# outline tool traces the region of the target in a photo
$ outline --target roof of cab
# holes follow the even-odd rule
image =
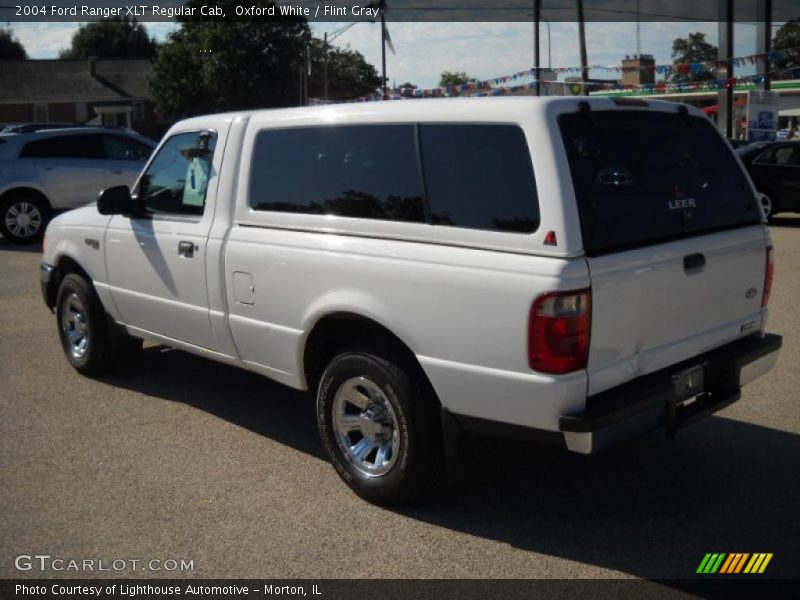
[[[536,110],[553,114],[578,110],[581,102],[587,103],[592,110],[652,110],[674,112],[680,106],[685,106],[691,115],[703,116],[702,112],[692,106],[657,100],[645,100],[634,103],[620,102],[604,97],[483,97],[479,98],[439,98],[329,104],[316,106],[252,110],[220,113],[212,115],[193,117],[181,122],[186,125],[202,126],[205,118],[232,120],[248,120],[254,116],[272,118],[283,121],[296,119],[301,120],[330,117],[331,121],[346,120],[350,118],[385,116],[391,118],[425,120],[446,115],[451,118],[454,114],[466,118],[480,118],[490,114],[504,117]]]

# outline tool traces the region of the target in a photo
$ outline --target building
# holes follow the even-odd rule
[[[649,98],[691,104],[699,108],[715,120],[717,116],[718,108],[717,104],[719,92],[715,89],[705,89],[680,91],[666,86],[664,90],[659,90],[657,86],[650,89],[643,88],[632,90],[615,90],[611,89],[592,92],[592,96]],[[770,88],[778,95],[778,129],[793,128],[800,126],[800,80],[773,80]],[[747,105],[747,93],[757,89],[757,84],[753,82],[741,82],[733,88],[733,122],[737,123],[734,137],[739,137],[741,133],[738,123],[746,115]]]
[[[152,138],[159,138],[166,125],[157,118],[148,90],[148,78],[152,72],[152,63],[144,59],[126,59],[100,60],[91,58],[87,60],[33,60],[0,62],[0,123],[28,122],[33,123],[68,122],[128,127]]]
[[[622,62],[622,73],[621,82],[622,86],[630,86],[651,84],[655,84],[655,70],[656,64],[653,56],[648,54],[639,54],[632,57],[626,55]]]

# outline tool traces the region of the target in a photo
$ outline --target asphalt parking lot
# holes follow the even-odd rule
[[[800,577],[800,310],[800,218],[786,217],[772,227],[777,266],[768,330],[784,335],[783,352],[773,373],[745,389],[742,400],[670,441],[660,432],[591,458],[570,455],[557,449],[505,443],[492,444],[463,491],[440,490],[419,506],[393,511],[366,504],[348,491],[325,460],[316,432],[312,399],[256,375],[162,347],[148,345],[141,363],[98,379],[83,378],[69,367],[58,344],[54,317],[42,304],[38,284],[39,248],[12,246],[0,238],[0,578],[93,576],[92,572],[17,571],[15,556],[41,554],[68,559],[192,560],[192,571],[141,570],[142,565],[96,576],[298,578],[691,578],[706,552],[774,552],[765,577]]]

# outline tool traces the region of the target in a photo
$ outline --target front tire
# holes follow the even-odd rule
[[[14,193],[0,204],[0,231],[4,238],[15,244],[35,243],[41,240],[51,217],[51,209],[45,200],[31,193],[18,192]]]
[[[60,340],[67,360],[79,373],[86,375],[95,375],[107,372],[113,367],[108,329],[104,309],[89,283],[82,277],[73,273],[65,276],[59,287],[56,305],[57,322]]]
[[[404,369],[394,362],[369,352],[356,350],[340,354],[331,361],[321,378],[317,396],[317,418],[320,437],[334,467],[341,478],[356,494],[369,501],[380,504],[400,504],[410,501],[429,489],[441,464],[438,423],[434,400],[424,382],[409,369]]]

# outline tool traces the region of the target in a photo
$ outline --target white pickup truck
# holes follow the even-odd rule
[[[45,302],[56,313],[60,338],[68,360],[80,373],[95,374],[136,353],[143,338],[263,374],[286,385],[315,393],[320,437],[339,475],[358,494],[377,503],[401,503],[425,490],[455,454],[463,432],[550,439],[584,454],[658,425],[672,432],[739,399],[741,387],[774,367],[782,338],[764,333],[774,263],[770,237],[750,178],[710,121],[695,109],[669,103],[600,99],[493,98],[416,101],[231,113],[193,118],[176,124],[165,136],[132,191],[122,186],[106,190],[93,205],[57,217],[47,229],[41,277]]]

